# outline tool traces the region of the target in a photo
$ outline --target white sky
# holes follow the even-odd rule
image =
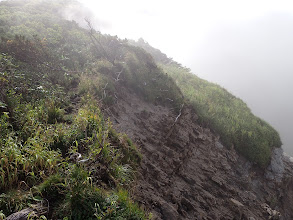
[[[194,73],[203,78],[217,83],[226,88],[235,95],[243,99],[253,111],[257,115],[271,123],[280,133],[284,144],[284,149],[293,156],[293,97],[293,1],[279,0],[183,0],[168,1],[164,0],[79,0],[88,6],[94,13],[97,19],[94,23],[101,32],[117,35],[121,38],[137,39],[141,37],[152,45],[184,65],[190,68]]]
[[[196,49],[210,32],[220,24],[228,24],[241,22],[261,17],[273,12],[293,12],[293,1],[271,0],[245,0],[241,1],[237,0],[182,0],[178,1],[162,0],[122,0],[80,0],[96,13],[95,14],[102,24],[98,27],[102,32],[117,35],[122,38],[138,39],[142,37],[152,45],[160,49],[179,62],[185,61],[185,57],[187,57],[191,49]]]

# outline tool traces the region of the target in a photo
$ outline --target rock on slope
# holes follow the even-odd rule
[[[219,137],[207,128],[201,127],[197,122],[197,116],[193,109],[188,106],[184,107],[178,120],[174,123],[176,116],[170,108],[151,104],[146,102],[125,87],[121,87],[120,92],[115,105],[105,111],[112,119],[115,128],[128,134],[140,148],[143,155],[142,165],[134,192],[136,199],[147,209],[153,213],[154,219],[240,219],[293,219],[293,211],[290,204],[293,199],[293,181],[289,175],[292,171],[292,163],[288,160],[284,160],[283,154],[275,153],[280,156],[274,159],[282,161],[283,167],[278,169],[273,165],[266,171],[261,170],[236,153],[234,149],[228,149],[219,142]],[[273,163],[280,164],[280,162],[273,161]]]

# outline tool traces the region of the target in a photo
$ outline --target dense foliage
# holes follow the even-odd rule
[[[1,153],[0,176],[0,209],[5,216],[22,209],[40,203],[49,205],[48,218],[57,219],[147,219],[148,215],[131,200],[128,191],[135,177],[135,171],[139,165],[141,156],[131,140],[126,135],[117,133],[111,126],[111,122],[103,118],[100,108],[105,108],[115,104],[115,100],[121,86],[125,85],[148,101],[165,105],[178,109],[182,101],[182,95],[173,80],[158,68],[152,57],[143,50],[128,44],[126,40],[121,40],[114,36],[103,35],[89,27],[87,30],[79,27],[74,21],[67,21],[62,18],[62,10],[69,4],[79,4],[71,1],[39,1],[35,0],[21,1],[16,0],[0,2],[0,74],[0,135]],[[163,91],[170,90],[168,95]]]
[[[160,67],[174,79],[176,83],[180,88],[185,97],[189,99],[190,103],[194,106],[199,117],[200,122],[205,126],[212,128],[216,133],[220,135],[221,141],[228,147],[235,147],[239,152],[250,160],[264,167],[269,163],[271,155],[272,147],[281,147],[281,141],[278,132],[275,130],[267,123],[261,119],[253,115],[251,111],[243,101],[229,93],[227,90],[215,84],[204,80],[191,73],[189,69],[183,67],[171,59],[166,58],[167,56],[158,50],[153,48],[147,43],[140,39],[137,43],[132,42],[132,43],[141,47],[157,57],[157,61],[160,63]]]
[[[141,157],[136,148],[126,135],[117,133],[112,127],[110,121],[104,120],[96,99],[87,93],[81,97],[78,110],[70,111],[70,103],[65,100],[71,98],[64,94],[64,89],[59,85],[51,83],[45,76],[43,80],[50,89],[40,86],[27,88],[31,92],[26,92],[26,88],[31,83],[35,86],[32,81],[35,74],[25,72],[25,64],[15,61],[12,57],[2,54],[0,58],[1,78],[1,111],[0,126],[1,134],[0,199],[0,210],[7,215],[39,202],[46,201],[50,206],[49,217],[55,219],[109,219],[119,217],[126,219],[143,219],[147,218],[142,210],[130,200],[127,190],[134,178],[134,172],[140,161]]]

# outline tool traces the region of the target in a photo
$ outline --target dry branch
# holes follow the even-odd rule
[[[174,123],[176,123],[178,119],[179,119],[182,114],[182,110],[184,106],[184,105],[183,103],[180,109],[180,111],[177,117],[176,118]]]
[[[116,82],[120,80],[119,78],[122,72],[123,72],[123,68],[120,72],[116,72],[117,77],[115,78],[117,79],[114,79]]]
[[[108,57],[108,55],[106,51],[101,43],[99,39],[97,39],[95,35],[94,36],[95,31],[91,24],[91,23],[86,17],[85,20],[88,26],[90,31],[89,34],[92,42],[95,46],[96,49],[99,55],[100,51],[98,50],[100,49],[102,50],[102,54],[103,58],[106,58],[104,59],[109,60]]]
[[[168,139],[172,133],[174,129],[176,123],[181,116],[182,115],[182,111],[184,106],[184,104],[182,104],[180,109],[179,113],[175,119],[174,122],[171,127],[167,135],[166,134],[166,139]]]

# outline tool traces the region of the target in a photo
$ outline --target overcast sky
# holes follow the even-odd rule
[[[203,78],[221,85],[246,102],[255,114],[271,123],[281,134],[285,151],[293,155],[293,97],[293,1],[247,0],[243,1],[233,0],[199,0],[162,1],[156,0],[126,0],[122,1],[116,0],[80,0],[92,10],[94,15],[87,13],[87,15],[101,32],[116,35],[122,38],[138,39],[142,37],[153,46],[159,49],[175,60],[192,69],[192,72]]]

